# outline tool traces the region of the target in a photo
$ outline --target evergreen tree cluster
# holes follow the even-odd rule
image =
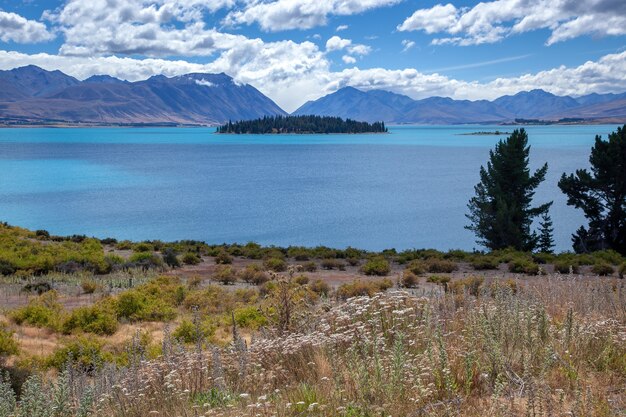
[[[468,203],[470,225],[465,227],[476,234],[478,243],[492,250],[503,249],[509,247],[524,251],[551,252],[554,246],[553,224],[549,214],[551,201],[532,208],[532,201],[536,189],[544,179],[548,168],[546,163],[531,175],[529,168],[529,154],[528,137],[524,129],[516,130],[507,138],[498,142],[494,150],[490,151],[490,157],[486,167],[480,167],[480,181],[475,187],[475,195]],[[608,141],[596,136],[590,157],[591,170],[579,169],[573,174],[563,174],[558,185],[568,199],[567,204],[583,210],[589,226],[581,226],[572,236],[574,250],[579,253],[610,249],[626,255],[626,125],[609,135]],[[539,218],[538,230],[532,231],[535,218]]]
[[[373,123],[361,122],[349,119],[344,120],[339,117],[318,116],[310,115],[305,115],[301,116],[267,116],[253,120],[234,122],[229,122],[217,128],[217,133],[236,134],[317,134],[346,133],[356,134],[359,133],[385,133],[389,131],[385,126],[384,122],[375,122]]]

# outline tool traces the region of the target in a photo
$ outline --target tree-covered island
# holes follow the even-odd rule
[[[217,133],[230,134],[345,134],[370,133],[387,133],[388,131],[383,122],[368,123],[337,117],[306,115],[301,116],[269,116],[247,121],[229,122],[217,128]]]

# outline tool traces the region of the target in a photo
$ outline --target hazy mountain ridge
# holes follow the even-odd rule
[[[187,124],[218,125],[229,121],[248,120],[266,116],[287,115],[277,104],[250,85],[241,85],[226,74],[210,74],[194,73],[169,78],[158,74],[144,81],[130,82],[105,75],[95,75],[82,82],[59,71],[47,71],[31,65],[6,71],[0,71],[0,121],[12,123],[51,123],[152,124]],[[520,119],[535,119],[548,120],[571,119],[626,121],[626,93],[591,94],[575,98],[568,96],[557,96],[542,90],[525,91],[492,100],[458,100],[442,97],[432,97],[416,100],[404,95],[382,90],[363,91],[352,87],[345,87],[335,92],[305,104],[291,114],[303,115],[335,116],[369,122],[439,124],[489,123],[505,123]]]
[[[230,77],[224,74],[189,74],[175,77],[155,76],[143,81],[129,82],[105,75],[92,76],[82,82],[59,71],[47,71],[34,66],[27,66],[8,71],[0,71],[0,119],[18,122],[46,122],[132,124],[170,123],[177,124],[218,124],[233,120],[243,120],[272,115],[282,115],[286,114],[279,106],[252,86],[238,84]]]
[[[351,87],[346,87],[317,100],[308,102],[292,113],[297,115],[312,114],[323,116],[337,116],[371,122],[381,120],[387,123],[459,124],[468,123],[498,123],[511,122],[517,119],[531,119],[556,120],[567,118],[604,119],[614,118],[626,120],[626,93],[618,94],[592,94],[576,98],[568,96],[557,96],[542,90],[525,91],[512,95],[502,96],[492,101],[484,100],[471,101],[437,97],[415,100],[403,95],[381,90],[362,91]]]

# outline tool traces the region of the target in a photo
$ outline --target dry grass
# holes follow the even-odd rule
[[[244,342],[237,328],[232,330],[232,341],[227,347],[204,350],[179,346],[163,331],[163,355],[155,360],[145,360],[140,344],[131,344],[131,365],[121,368],[106,366],[97,371],[69,367],[55,384],[36,385],[42,402],[57,401],[60,387],[66,386],[71,395],[65,400],[67,416],[79,416],[82,407],[94,415],[127,417],[152,416],[342,416],[346,417],[385,416],[614,416],[626,413],[626,287],[622,279],[580,279],[555,275],[516,282],[515,293],[509,284],[496,287],[488,280],[478,289],[433,292],[429,298],[396,291],[334,302],[324,301],[307,307],[287,333],[268,328]]]

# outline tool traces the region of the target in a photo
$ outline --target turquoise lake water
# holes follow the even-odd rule
[[[33,229],[43,228],[60,235],[79,234],[137,240],[150,239],[172,240],[197,239],[211,243],[256,241],[263,244],[352,247],[375,250],[416,248],[467,249],[477,248],[472,233],[464,229],[467,200],[472,196],[480,166],[486,163],[489,151],[500,137],[492,136],[466,136],[460,134],[478,131],[512,131],[507,126],[393,126],[388,135],[215,135],[214,129],[188,128],[0,129],[0,220]],[[617,125],[586,126],[528,126],[533,169],[548,161],[548,176],[536,194],[537,203],[554,200],[552,214],[558,251],[571,249],[570,234],[585,221],[580,212],[568,206],[556,184],[562,173],[588,166],[589,152],[596,134],[606,137]]]

